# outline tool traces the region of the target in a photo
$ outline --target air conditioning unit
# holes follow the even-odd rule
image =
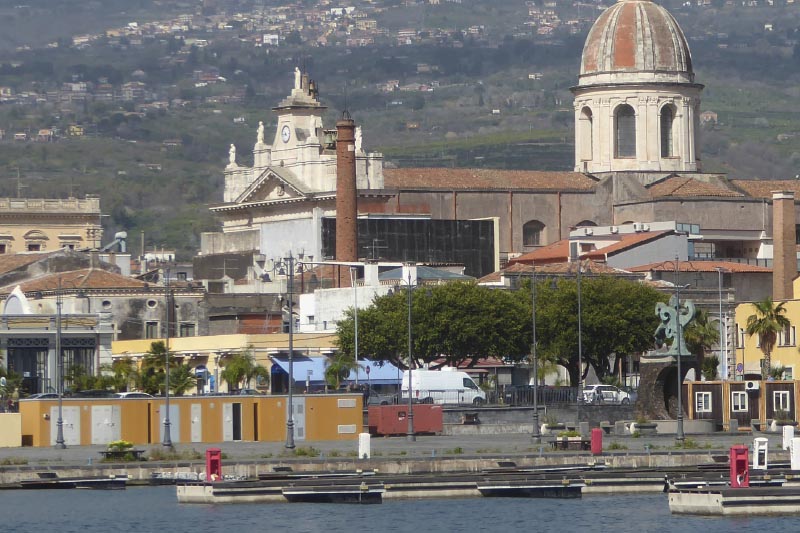
[[[619,232],[619,228],[616,226],[610,226],[610,228],[609,229],[611,234],[616,234]]]
[[[635,232],[639,232],[643,231],[643,228],[644,224],[640,223],[634,223],[633,226],[633,228]]]
[[[745,390],[748,391],[755,391],[759,390],[760,386],[760,382],[758,381],[746,381],[745,384]]]
[[[586,227],[588,228],[584,228],[584,234],[588,236],[594,235],[593,234],[593,230],[594,229]]]

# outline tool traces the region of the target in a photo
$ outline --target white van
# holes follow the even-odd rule
[[[452,404],[470,404],[479,405],[486,402],[486,395],[477,385],[467,373],[451,367],[445,367],[441,370],[412,370],[412,394],[414,399],[421,403]],[[408,371],[404,371],[402,381],[401,392],[402,398],[408,399]]]

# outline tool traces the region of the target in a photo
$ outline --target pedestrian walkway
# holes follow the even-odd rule
[[[408,442],[406,437],[372,437],[371,442],[372,457],[416,459],[449,456],[472,456],[511,457],[515,455],[573,453],[576,452],[553,452],[547,442],[536,444],[528,434],[494,434],[496,435],[418,436],[414,442]],[[206,448],[218,447],[222,449],[227,461],[254,461],[294,457],[303,458],[323,457],[329,460],[338,457],[345,459],[357,457],[358,441],[297,442],[294,452],[287,449],[283,443],[269,442],[229,442],[212,444],[200,443],[173,443],[177,453],[188,459],[195,451],[203,455]],[[635,438],[604,435],[604,451],[608,453],[679,453],[696,450],[717,450],[724,455],[733,444],[752,445],[753,437],[767,437],[771,450],[778,451],[781,445],[781,434],[758,433],[752,436],[717,433],[705,435],[688,435],[683,448],[677,447],[674,435],[660,435]],[[78,466],[99,462],[104,445],[90,446],[69,446],[65,449],[24,447],[20,448],[0,448],[0,465],[25,464],[32,466]],[[136,446],[146,450],[162,450],[161,445]]]

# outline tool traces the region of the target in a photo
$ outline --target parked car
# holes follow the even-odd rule
[[[78,391],[72,393],[71,397],[76,398],[115,398],[115,393],[109,390],[95,389],[90,389],[88,390]]]
[[[238,389],[240,390],[233,392],[233,394],[240,395],[254,396],[258,395],[262,395],[262,393],[256,389],[246,388],[242,389]]]
[[[114,395],[118,398],[153,398],[153,396],[147,393],[141,392],[119,392]]]
[[[583,402],[595,404],[618,404],[625,405],[631,403],[631,395],[623,390],[617,387],[610,385],[597,384],[585,386],[582,392]]]
[[[58,398],[58,394],[53,392],[49,392],[47,393],[38,393],[31,395],[24,399],[56,399]]]
[[[398,399],[396,394],[387,394],[376,391],[374,388],[369,388],[368,395],[365,390],[366,403],[368,406],[383,405],[389,405],[396,404]]]
[[[503,394],[504,403],[507,405],[531,405],[533,402],[533,397],[534,385],[509,385],[505,387]]]

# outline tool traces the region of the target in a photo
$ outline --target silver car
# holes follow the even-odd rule
[[[585,386],[582,392],[582,398],[584,403],[599,404],[626,405],[632,402],[629,393],[611,385],[596,384]]]

